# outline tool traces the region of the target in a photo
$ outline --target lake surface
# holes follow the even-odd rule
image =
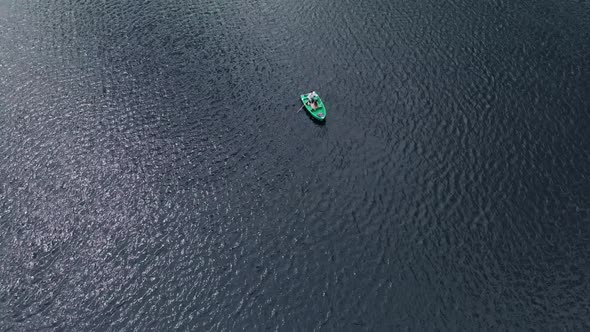
[[[586,1],[398,1],[306,0],[214,1],[0,1],[0,331],[49,331],[296,330],[372,331],[377,330],[589,330],[590,324],[590,3]],[[315,123],[300,107],[299,94],[317,90],[329,109],[326,124]]]

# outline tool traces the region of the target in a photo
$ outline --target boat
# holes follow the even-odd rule
[[[319,96],[317,96],[317,108],[314,109],[309,101],[308,94],[304,94],[300,96],[300,98],[303,104],[306,109],[311,115],[315,119],[320,121],[324,121],[327,115],[327,112],[325,106],[323,102]]]

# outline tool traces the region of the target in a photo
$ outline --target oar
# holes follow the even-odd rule
[[[298,109],[297,114],[305,105],[306,104],[303,105]]]

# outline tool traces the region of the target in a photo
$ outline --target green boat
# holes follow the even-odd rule
[[[317,94],[315,94],[315,98],[317,102],[316,106],[311,104],[309,98],[309,94],[302,94],[300,98],[306,109],[311,115],[315,119],[320,121],[324,121],[327,115],[327,111],[323,102]]]

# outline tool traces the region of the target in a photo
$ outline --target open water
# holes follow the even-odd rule
[[[441,1],[370,0],[132,1],[0,0],[0,330],[9,331],[335,330],[590,330],[590,2],[585,0]],[[323,126],[299,109],[298,94],[316,89],[328,107],[328,120]]]

